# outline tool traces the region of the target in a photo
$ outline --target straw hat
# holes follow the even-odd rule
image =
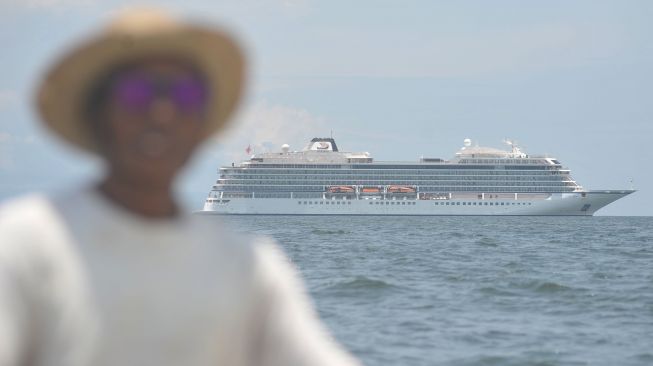
[[[244,80],[244,57],[239,47],[229,35],[214,28],[180,22],[175,20],[160,10],[152,9],[132,9],[121,13],[103,30],[65,55],[48,71],[38,90],[37,97],[38,109],[43,120],[57,134],[72,144],[92,152],[97,152],[97,146],[83,118],[82,109],[89,89],[100,76],[111,68],[130,61],[150,56],[181,56],[193,62],[206,77],[212,91],[208,106],[209,110],[205,138],[223,127],[239,102]]]

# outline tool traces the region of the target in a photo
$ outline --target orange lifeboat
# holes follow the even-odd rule
[[[380,189],[377,187],[365,187],[360,191],[363,193],[380,193]]]
[[[387,190],[388,193],[414,193],[416,192],[415,188],[411,187],[403,186],[389,186]]]
[[[354,193],[355,191],[354,187],[350,186],[331,186],[327,188],[327,191],[330,193]]]

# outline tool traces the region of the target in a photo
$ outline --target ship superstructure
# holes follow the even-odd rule
[[[630,190],[587,191],[573,179],[569,170],[553,157],[528,155],[512,142],[507,140],[510,150],[473,146],[471,140],[465,138],[463,147],[449,160],[438,158],[422,158],[414,162],[390,162],[376,161],[366,152],[340,152],[333,138],[313,138],[302,151],[290,151],[289,145],[283,145],[280,151],[257,154],[245,162],[219,168],[219,178],[206,199],[202,213],[243,214],[356,215],[591,215],[600,208],[634,191]]]

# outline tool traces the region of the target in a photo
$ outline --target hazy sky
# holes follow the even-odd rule
[[[653,136],[653,1],[349,1],[271,0],[210,1],[187,0],[180,2],[148,2],[164,5],[188,17],[221,24],[239,36],[248,52],[250,77],[247,95],[230,132],[207,144],[181,181],[180,193],[193,208],[199,208],[216,177],[216,167],[244,158],[248,144],[261,151],[289,143],[292,149],[301,149],[311,137],[333,134],[341,150],[368,151],[378,160],[416,160],[421,156],[451,158],[466,137],[492,147],[501,147],[504,137],[515,139],[531,154],[547,153],[556,156],[582,185],[590,189],[629,189],[632,181],[638,192],[599,211],[604,215],[653,215],[653,154],[649,145]],[[97,161],[61,144],[40,127],[32,110],[31,96],[42,72],[54,58],[129,2],[89,0],[0,0],[0,162],[0,200],[37,189],[49,191],[99,175]]]

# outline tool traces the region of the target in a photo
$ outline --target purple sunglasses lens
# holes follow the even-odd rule
[[[140,77],[127,77],[117,82],[114,89],[114,94],[117,98],[118,102],[122,105],[129,108],[146,108],[152,100],[155,94],[154,86],[147,79]]]
[[[184,79],[172,85],[170,90],[171,96],[180,108],[187,111],[202,108],[206,103],[208,94],[204,83],[196,79]]]

